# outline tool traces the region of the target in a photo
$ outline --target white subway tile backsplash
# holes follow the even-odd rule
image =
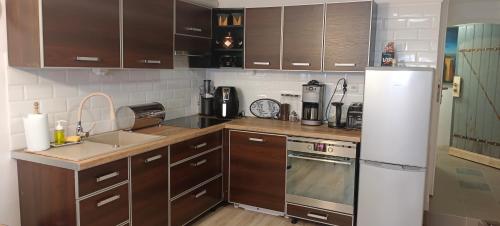
[[[79,91],[77,87],[71,86],[66,85],[68,84],[54,84],[53,88],[54,90],[54,97],[58,98],[69,97],[75,97],[79,95]]]
[[[67,108],[67,103],[65,98],[60,98],[56,99],[42,100],[40,102],[40,111],[43,113],[55,113],[66,112]]]
[[[394,32],[394,39],[397,40],[404,40],[413,39],[417,39],[418,35],[418,30],[398,30]]]
[[[9,67],[7,67],[7,72],[8,84],[11,85],[20,85],[37,84],[38,82],[38,77],[37,72],[36,70],[26,69],[21,69]]]
[[[34,101],[17,101],[13,102],[10,102],[9,107],[9,111],[11,119],[12,118],[25,116],[30,113],[33,113],[34,108],[33,105]]]
[[[53,86],[51,85],[27,85],[29,86],[25,86],[25,99],[30,100],[36,100],[52,98],[53,96]]]
[[[39,83],[42,84],[63,84],[67,82],[67,71],[62,69],[48,69],[46,70],[41,70],[39,73]]]
[[[9,90],[8,94],[9,98],[9,101],[19,101],[24,100],[24,86],[20,85],[11,85],[13,86],[9,86]]]

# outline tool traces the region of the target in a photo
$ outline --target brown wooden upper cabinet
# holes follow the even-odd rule
[[[119,0],[48,0],[40,1],[10,0],[6,3],[8,34],[9,62],[10,66],[33,67],[120,67],[120,5]]]
[[[178,0],[176,2],[176,34],[180,34],[211,38],[212,33],[211,28],[211,9],[206,7]]]
[[[321,64],[322,60],[323,38],[324,4],[319,5],[289,6],[284,7],[283,38],[283,63],[282,68],[285,70],[296,70],[319,71],[322,69]]]
[[[151,0],[147,1],[135,0],[123,0],[123,47],[124,55],[123,61],[125,68],[152,68],[173,69],[173,25],[174,17],[173,0]]]
[[[373,36],[370,35],[372,30],[372,10],[374,6],[370,0],[365,2],[355,2],[327,4],[326,22],[325,29],[325,44],[324,67],[324,71],[364,71],[366,67],[370,65],[370,61],[369,57],[371,52],[370,41]]]
[[[256,8],[246,9],[245,32],[245,68],[250,69],[281,69],[281,41],[282,15],[283,7],[272,7],[270,8]]]

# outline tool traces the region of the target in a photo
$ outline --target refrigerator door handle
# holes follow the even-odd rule
[[[361,160],[364,164],[382,168],[390,169],[394,170],[405,171],[420,172],[424,172],[425,170],[425,168],[417,167],[413,166],[401,165],[391,164],[373,161],[365,160]]]

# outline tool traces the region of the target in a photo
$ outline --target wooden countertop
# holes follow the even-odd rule
[[[139,130],[134,132],[164,136],[164,138],[153,141],[146,144],[137,145],[132,147],[94,157],[80,161],[73,161],[25,151],[25,150],[14,151],[11,156],[16,159],[34,162],[49,165],[65,168],[78,171],[111,162],[116,160],[143,153],[187,140],[200,136],[225,129],[243,130],[247,131],[305,137],[333,140],[340,140],[360,143],[361,132],[358,130],[351,130],[335,129],[329,128],[325,125],[321,126],[304,126],[297,122],[293,122],[274,120],[251,118],[238,119],[222,124],[202,129],[195,129],[165,126],[156,127]]]

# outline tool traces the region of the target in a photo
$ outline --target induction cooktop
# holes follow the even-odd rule
[[[163,125],[178,127],[189,128],[205,128],[223,123],[231,121],[231,120],[226,119],[222,119],[211,117],[197,115],[193,115],[191,116],[183,117],[170,120],[163,121]]]

